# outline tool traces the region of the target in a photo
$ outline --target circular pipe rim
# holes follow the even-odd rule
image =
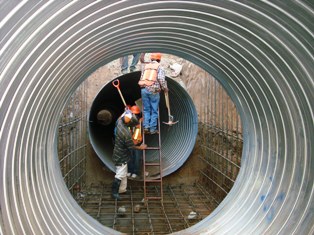
[[[148,52],[157,51],[176,55],[191,61],[215,76],[224,87],[237,106],[243,124],[244,142],[241,171],[235,184],[230,193],[214,212],[202,221],[179,233],[194,234],[206,233],[213,234],[264,234],[310,234],[314,232],[312,212],[314,167],[312,142],[314,134],[313,113],[313,39],[313,8],[306,2],[297,2],[197,1],[133,1],[37,2],[4,2],[1,9],[0,64],[0,122],[1,126],[0,137],[1,156],[0,163],[1,180],[0,184],[1,232],[17,234],[27,233],[38,234],[68,233],[79,234],[119,233],[101,225],[85,213],[76,203],[65,186],[58,168],[56,145],[56,132],[59,116],[71,94],[88,75],[97,68],[127,53],[144,51]]]

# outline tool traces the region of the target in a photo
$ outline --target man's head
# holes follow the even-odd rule
[[[131,112],[132,111],[128,109],[128,110],[125,111],[122,115],[122,119],[125,124],[129,127],[133,127],[139,124],[138,118]]]
[[[123,114],[122,117],[124,121],[125,124],[126,122],[126,124],[130,123],[131,120],[133,116],[131,111],[130,110],[126,110]]]
[[[151,53],[150,57],[151,61],[157,61],[159,63],[161,60],[161,53]]]

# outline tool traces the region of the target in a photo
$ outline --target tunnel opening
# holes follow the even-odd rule
[[[118,93],[111,84],[113,78],[119,78],[128,90],[122,90],[126,100],[130,100],[130,104],[140,98],[136,80],[138,80],[139,72],[119,76],[118,62],[114,61],[96,71],[83,83],[63,112],[63,118],[59,126],[59,141],[62,128],[73,128],[73,114],[72,108],[81,109],[71,103],[78,104],[77,100],[82,100],[81,105],[89,106],[83,115],[82,121],[87,120],[89,133],[82,133],[85,139],[85,158],[72,158],[67,154],[70,167],[62,169],[65,161],[63,156],[60,165],[64,179],[73,197],[85,212],[104,225],[126,234],[142,234],[146,233],[165,234],[181,231],[198,223],[214,211],[219,204],[226,196],[233,186],[240,168],[243,141],[242,134],[241,122],[234,105],[218,81],[206,72],[190,62],[171,55],[165,55],[165,64],[180,60],[189,71],[194,71],[192,75],[183,71],[179,77],[167,77],[168,82],[178,85],[187,92],[196,108],[197,124],[197,137],[187,157],[168,175],[164,179],[164,198],[163,203],[151,201],[144,207],[143,202],[143,182],[129,179],[127,194],[121,194],[122,201],[117,202],[111,199],[111,184],[114,174],[109,161],[113,147],[111,141],[115,119],[123,112],[124,106]],[[109,110],[112,115],[111,123],[100,124],[97,115],[103,109]],[[196,74],[203,74],[196,85],[188,79]],[[70,174],[76,168],[82,170],[72,177],[72,181],[68,182]],[[153,186],[148,189],[153,194],[157,194],[160,189]],[[59,153],[64,153],[63,149],[66,144],[59,143]],[[166,118],[166,111],[162,111],[161,118]],[[85,175],[82,179],[74,179],[79,175]],[[67,140],[68,144],[75,143],[75,140]],[[101,145],[106,146],[102,150],[96,149]],[[77,161],[87,165],[77,165]],[[169,76],[172,70],[166,69]],[[118,211],[126,209],[125,214]],[[67,134],[63,130],[63,139]],[[78,138],[70,135],[69,139]],[[101,157],[105,151],[105,159]],[[99,123],[95,129],[95,123]],[[140,211],[136,211],[139,205]],[[75,97],[85,97],[76,99]],[[100,127],[105,127],[106,131]]]
[[[314,234],[313,199],[314,162],[313,157],[314,121],[313,104],[314,97],[313,68],[313,4],[309,1],[146,1],[1,1],[0,64],[0,125],[1,219],[0,234],[118,234],[118,232],[104,226],[86,214],[71,197],[63,182],[57,157],[56,132],[61,112],[70,95],[89,74],[97,68],[121,56],[134,51],[155,51],[168,52],[190,60],[215,76],[235,102],[243,124],[243,153],[240,173],[230,193],[211,214],[196,225],[185,230],[188,234]]]
[[[90,109],[89,118],[89,139],[94,149],[98,156],[107,167],[113,171],[116,170],[112,161],[113,139],[114,128],[117,119],[123,112],[125,108],[122,97],[127,104],[131,106],[138,104],[142,108],[140,88],[137,83],[140,76],[140,72],[133,72],[113,79],[104,85],[93,101]],[[198,126],[197,119],[197,113],[193,102],[188,94],[180,84],[167,76],[166,81],[169,87],[170,105],[173,115],[181,124],[169,126],[163,122],[168,122],[168,110],[166,106],[165,97],[162,91],[160,95],[159,112],[160,119],[161,145],[161,153],[163,157],[163,176],[166,176],[177,170],[186,160],[192,151],[195,144]],[[158,135],[146,135],[145,141],[148,146],[157,146],[158,142]],[[158,151],[148,151],[146,154],[146,161],[153,162],[158,160]],[[110,113],[105,124],[99,118],[99,113]],[[120,90],[123,98],[112,84],[113,80],[118,80],[120,84]],[[150,174],[154,179],[154,175],[158,176],[158,170],[151,167]],[[112,121],[109,123],[109,118]]]

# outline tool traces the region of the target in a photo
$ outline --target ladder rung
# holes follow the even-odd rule
[[[144,184],[144,199],[146,203],[149,199],[154,200],[159,200],[163,201],[163,188],[161,163],[162,161],[161,147],[160,128],[160,121],[159,111],[158,114],[158,146],[155,145],[157,144],[153,144],[154,146],[147,147],[143,152],[143,167],[146,174],[146,167],[153,166],[158,167],[159,169],[159,175],[157,179],[152,179],[151,177],[144,174],[144,180],[143,178]],[[159,161],[146,162],[146,154],[147,154],[146,150],[154,150],[159,152]],[[148,188],[147,188],[150,182],[151,183],[156,186],[154,183],[155,183],[159,184],[160,188],[160,192],[158,193],[154,193],[152,194]],[[145,144],[146,135],[143,135],[143,143]],[[148,196],[148,191],[151,196]]]
[[[148,147],[144,150],[159,150],[161,148],[159,147]]]
[[[160,163],[145,163],[146,166],[160,166]]]

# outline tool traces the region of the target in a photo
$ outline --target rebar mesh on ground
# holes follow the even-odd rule
[[[126,193],[120,195],[122,201],[116,201],[111,198],[111,185],[96,185],[92,184],[83,192],[78,193],[76,198],[80,206],[84,209],[86,213],[90,215],[102,224],[106,226],[127,234],[166,234],[182,230],[191,226],[197,223],[210,214],[217,205],[214,200],[202,186],[197,184],[191,185],[174,185],[164,186],[163,191],[163,201],[157,200],[150,200],[145,204],[143,200],[144,193],[142,186],[129,186]],[[154,186],[148,189],[153,191],[157,188]],[[119,212],[125,209],[124,213]]]

